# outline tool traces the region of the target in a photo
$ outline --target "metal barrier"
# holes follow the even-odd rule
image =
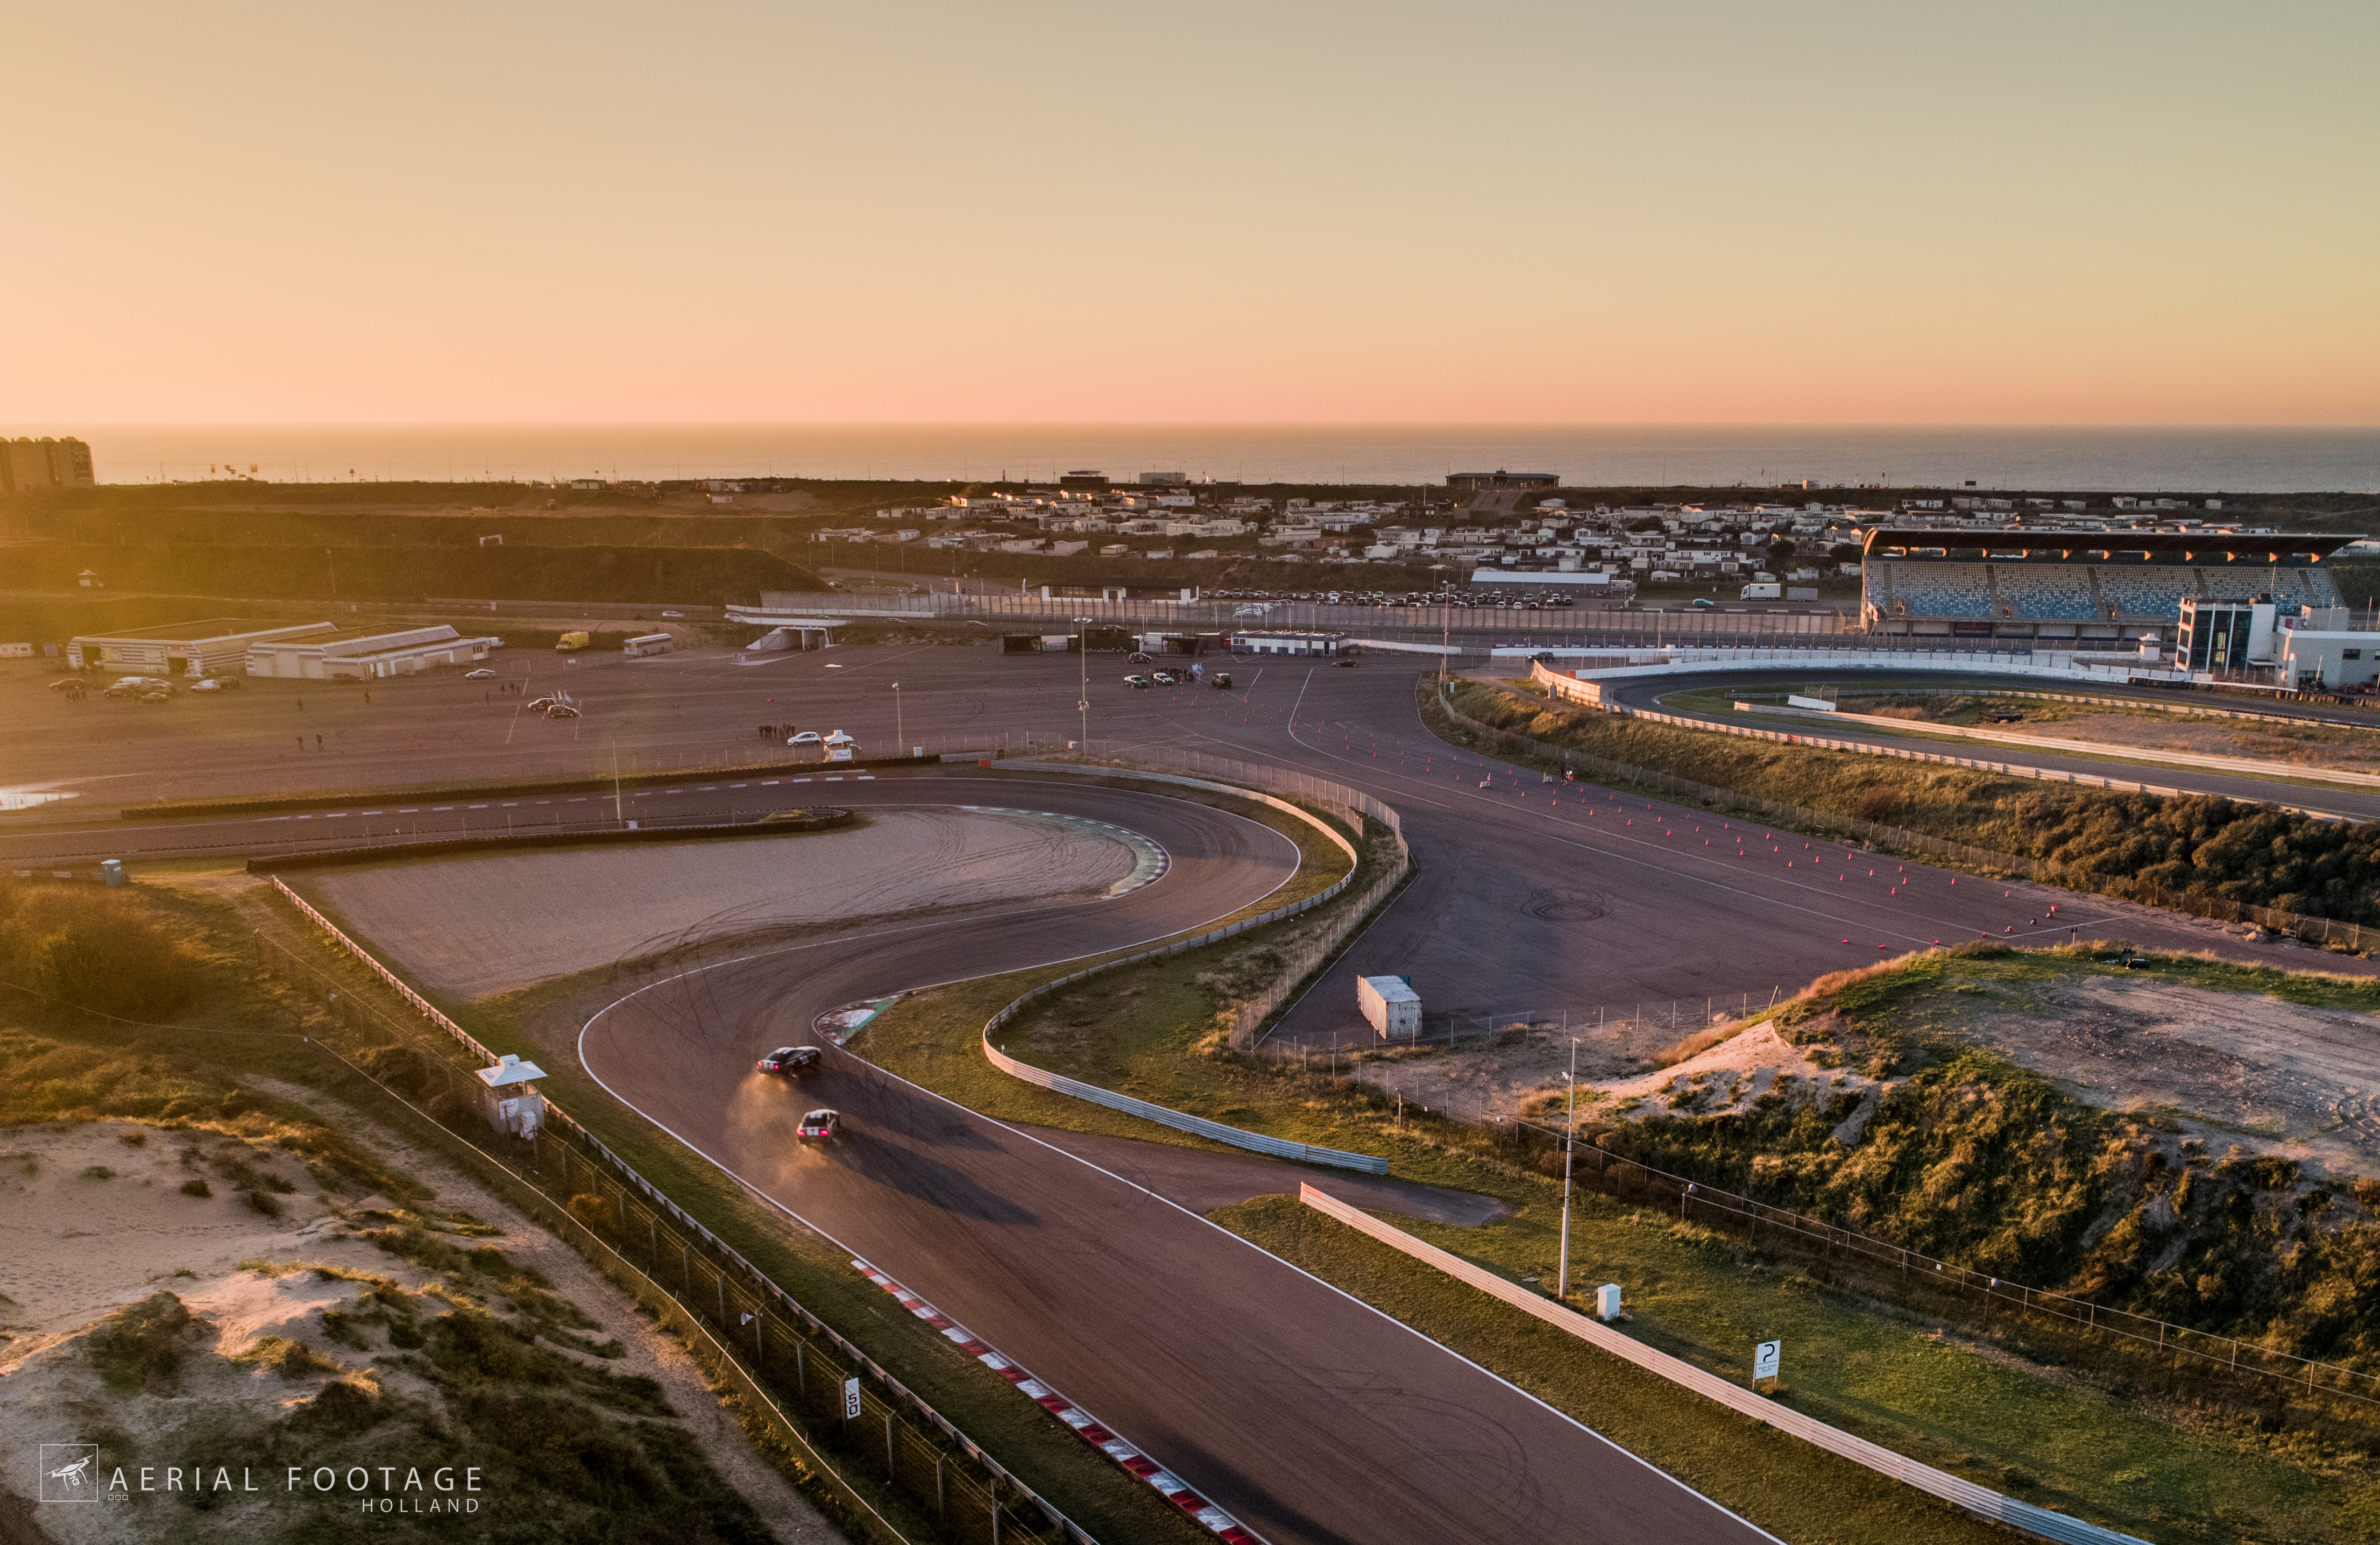
[[[1303,1184],[1300,1199],[1308,1207],[1633,1365],[1748,1417],[1990,1520],[2068,1545],[2146,1545],[2135,1538],[2012,1498],[1919,1462],[1800,1413],[1641,1343],[1597,1320],[1463,1259]]]
[[[981,1037],[986,1056],[995,1067],[1026,1082],[1216,1141],[1277,1157],[1385,1174],[1387,1159],[1298,1143],[1233,1127],[1042,1070],[1010,1056],[993,1042],[992,1034],[1032,1001],[1106,970],[1181,953],[1309,911],[1340,897],[1354,881],[1353,868],[1347,876],[1312,896],[1199,935],[1096,965],[1038,985],[1011,1002],[988,1020]],[[1366,793],[1298,773],[1210,757],[1161,758],[1282,788],[1320,802],[1370,816],[1390,829],[1395,840],[1396,860],[1390,873],[1377,880],[1309,955],[1307,969],[1328,956],[1410,872],[1410,855],[1396,811]],[[1332,841],[1354,864],[1360,864],[1359,851],[1322,818],[1298,806],[1247,787],[1120,767],[1011,762],[1010,768],[1094,775],[1130,775],[1263,802],[1303,820]],[[1255,1026],[1285,1000],[1305,971],[1295,970],[1236,1015],[1232,1034],[1235,1046],[1251,1037]]]
[[[931,1476],[930,1496],[942,1507],[954,1489],[965,1498],[975,1486],[965,1477],[948,1473],[927,1442],[895,1413],[908,1412],[945,1437],[992,1478],[995,1517],[1002,1492],[1038,1512],[1074,1545],[1097,1545],[1090,1536],[998,1463],[959,1429],[779,1286],[761,1270],[693,1218],[549,1098],[545,1114],[556,1134],[550,1155],[562,1168],[565,1193],[584,1182],[617,1211],[625,1241],[636,1237],[625,1226],[641,1211],[651,1247],[638,1275],[693,1313],[687,1298],[697,1294],[715,1303],[722,1331],[752,1336],[755,1357],[765,1373],[771,1357],[794,1364],[796,1404],[832,1414],[842,1410],[840,1381],[846,1368],[862,1371],[882,1388],[863,1388],[861,1419],[883,1425],[887,1476],[918,1493]],[[499,1057],[431,1004],[275,876],[269,882],[278,893],[335,944],[396,992],[429,1023],[491,1064]],[[658,1274],[677,1264],[685,1294],[661,1286]],[[697,1258],[686,1235],[700,1244],[722,1264]],[[679,1252],[674,1263],[663,1247],[665,1231]],[[805,1336],[820,1339],[831,1352],[810,1347]],[[814,1362],[826,1381],[809,1378]],[[663,1231],[659,1220],[665,1215],[675,1227]],[[783,1419],[773,1401],[766,1401],[771,1411]]]

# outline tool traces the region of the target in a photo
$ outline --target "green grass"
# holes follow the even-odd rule
[[[2110,1398],[2009,1364],[1802,1280],[1759,1282],[1758,1263],[1694,1230],[1595,1198],[1573,1215],[1573,1282],[1621,1281],[1629,1293],[1630,1334],[1731,1377],[1745,1378],[1755,1340],[1784,1340],[1786,1400],[1794,1407],[1997,1490],[2154,1539],[2362,1540],[2380,1519],[2380,1488],[2364,1462],[2278,1451],[2252,1436],[2182,1429]],[[1285,1198],[1264,1198],[1210,1213],[1210,1217],[1505,1377],[1765,1527],[1801,1543],[2006,1539],[2002,1531],[1854,1465],[1729,1413]],[[1552,1274],[1558,1201],[1540,1194],[1526,1211],[1479,1231],[1389,1220],[1435,1244],[1513,1277]]]
[[[2231,1539],[2251,1520],[2263,1539],[2362,1539],[2342,1522],[2379,1479],[2359,1428],[2289,1417],[2278,1427],[2230,1404],[2196,1407],[2186,1370],[2172,1398],[2115,1357],[2115,1380],[2100,1384],[2106,1356],[2004,1325],[1990,1338],[1932,1317],[1932,1300],[1909,1306],[1814,1280],[1799,1262],[1581,1188],[1573,1222],[1573,1283],[1623,1283],[1641,1337],[1725,1377],[1743,1377],[1754,1343],[1781,1335],[1790,1346],[1789,1384],[1801,1409],[1973,1480],[2161,1539]],[[1500,1197],[1513,1214],[1480,1231],[1402,1223],[1428,1240],[1514,1277],[1554,1278],[1559,1220],[1558,1164],[1468,1128],[1394,1111],[1369,1089],[1217,1052],[1208,1033],[1231,951],[1224,947],[1120,968],[1050,998],[1006,1027],[1006,1048],[1042,1065],[1255,1131],[1389,1156],[1397,1176]],[[2079,1108],[2022,1072],[1986,1060],[1956,1064],[1936,1081],[1967,1106],[1977,1078],[1993,1080],[1987,1115],[1950,1120],[1938,1107],[1872,1121],[1862,1165],[1900,1144],[1920,1171],[1981,1143],[2008,1186],[1974,1179],[1950,1197],[1994,1208],[2033,1194],[2069,1198],[2041,1223],[2068,1250],[2109,1192],[2091,1162],[2119,1119]],[[1457,1305],[1418,1317],[1411,1263],[1350,1265],[1375,1247],[1330,1224],[1260,1201],[1220,1216],[1234,1228],[1409,1320],[1548,1398],[1553,1372],[1536,1323],[1447,1284]],[[971,1053],[978,1027],[1019,984],[1007,980],[891,1021],[900,1043],[873,1042],[870,1053],[966,1102],[1007,1119],[1186,1143],[1194,1140],[1006,1080]],[[1994,948],[1927,956],[1846,978],[1779,1012],[1804,1026],[1829,1013],[1875,1027],[1954,985],[1953,974],[2022,984],[2072,973],[2142,977],[2070,951],[2042,955]],[[1564,1348],[1573,1411],[1691,1480],[1720,1485],[1718,1466],[1695,1446],[1718,1417],[1665,1389],[1620,1423],[1609,1381],[1627,1371],[1584,1349]],[[2313,1006],[2380,1010],[2380,985],[2362,979],[2285,973],[2192,957],[2158,957],[2150,969],[2211,991],[2275,995]],[[1794,1482],[1828,1501],[1761,1520],[1796,1539],[1879,1539],[1891,1524],[1856,1518],[1850,1493]],[[1670,1118],[1646,1161],[1694,1174],[1711,1151],[1754,1152],[1741,1125]],[[2046,1110],[2065,1126],[2063,1181],[2009,1169]],[[2206,1250],[2274,1252],[2280,1243],[2245,1233],[2207,1239]],[[2220,1197],[2246,1174],[2202,1180],[2210,1218],[2230,1215]],[[1770,1198],[1840,1213],[1820,1195]]]

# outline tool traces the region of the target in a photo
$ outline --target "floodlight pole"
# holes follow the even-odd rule
[[[901,685],[896,681],[891,685],[895,694],[896,714],[896,754],[902,755],[907,754],[898,750],[898,747],[906,745],[902,711]]]
[[[1079,686],[1078,712],[1081,716],[1080,748],[1086,758],[1089,755],[1087,730],[1087,627],[1091,618],[1078,617],[1074,619],[1078,628],[1078,643]]]
[[[1567,1078],[1569,1090],[1565,1134],[1563,1209],[1561,1221],[1557,1298],[1566,1302],[1568,1290],[1568,1247],[1570,1237],[1572,1190],[1572,1162],[1575,1126],[1575,1074],[1577,1040],[1574,1037],[1571,1043],[1571,1064]]]

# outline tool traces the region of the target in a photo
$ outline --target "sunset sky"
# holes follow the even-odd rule
[[[2364,0],[2283,4],[93,4],[16,12],[0,125],[12,150],[0,417],[15,428],[134,421],[1288,421],[2380,423],[2380,6]]]

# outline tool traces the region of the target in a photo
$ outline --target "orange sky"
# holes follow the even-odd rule
[[[2380,8],[2370,5],[880,5],[176,6],[99,2],[20,14],[11,52],[73,67],[15,72],[0,115],[17,170],[0,273],[15,303],[0,347],[0,432],[79,421],[976,420],[2380,423],[2380,216],[2369,164],[2380,138]]]

